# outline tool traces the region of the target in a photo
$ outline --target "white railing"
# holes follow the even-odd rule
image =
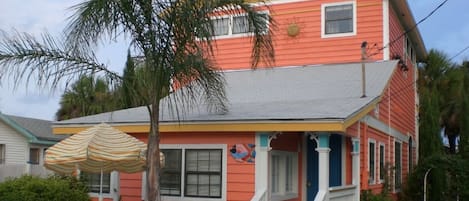
[[[263,189],[256,191],[254,195],[251,200],[252,201],[267,201],[267,191],[264,187]]]
[[[346,186],[342,186],[334,187],[329,188],[329,200],[332,201],[348,201],[353,200],[355,199],[356,185],[350,185]]]
[[[314,201],[324,201],[326,197],[326,192],[322,190],[319,190],[315,197]]]

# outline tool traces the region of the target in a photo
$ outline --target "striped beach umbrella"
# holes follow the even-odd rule
[[[140,172],[144,170],[145,162],[146,144],[143,142],[119,130],[114,128],[107,124],[102,123],[73,135],[65,139],[46,150],[45,161],[45,167],[58,173],[63,174],[72,174],[78,169],[85,172],[96,173],[109,172],[116,171],[130,173]]]

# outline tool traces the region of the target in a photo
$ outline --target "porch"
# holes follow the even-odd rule
[[[285,200],[292,201],[326,201],[359,200],[359,177],[360,173],[359,164],[359,142],[358,138],[351,137],[341,133],[321,132],[260,132],[256,134],[256,162],[255,167],[256,171],[255,194],[250,201],[281,201]]]

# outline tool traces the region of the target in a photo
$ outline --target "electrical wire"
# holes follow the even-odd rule
[[[468,49],[469,49],[469,46],[466,47],[460,51],[455,55],[449,59],[450,61],[454,59],[454,58],[458,56],[464,52]]]
[[[425,21],[430,17],[438,10],[450,0],[445,0],[441,3],[426,16],[419,21],[413,26],[400,35],[395,39],[390,42],[377,50],[377,52],[370,55],[369,55],[370,57],[378,54],[384,49],[390,46],[399,40],[410,32],[414,30],[418,25]]]

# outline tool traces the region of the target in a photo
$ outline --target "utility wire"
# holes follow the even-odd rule
[[[454,59],[454,58],[458,56],[464,52],[468,49],[469,49],[469,46],[466,47],[460,51],[455,55],[449,59],[450,61]]]
[[[378,49],[378,52],[374,53],[375,54],[370,55],[370,57],[380,53],[380,51],[381,51],[386,48],[393,44],[399,40],[410,32],[414,30],[418,25],[425,21],[431,16],[444,5],[450,0],[445,0],[441,3],[426,16],[420,20],[420,21],[400,35],[395,39],[384,46]]]

